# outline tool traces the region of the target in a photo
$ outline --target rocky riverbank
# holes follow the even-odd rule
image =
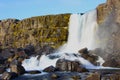
[[[2,74],[1,79],[6,80],[12,80],[10,79],[19,80],[32,80],[30,79],[39,80],[45,80],[43,79],[52,80],[62,80],[91,80],[95,79],[96,80],[105,80],[109,79],[114,80],[119,80],[120,76],[120,69],[112,69],[108,68],[102,69],[89,69],[85,68],[81,61],[76,60],[72,61],[68,59],[62,58],[59,57],[61,56],[57,56],[57,57],[52,53],[56,50],[53,48],[48,46],[44,46],[44,48],[39,48],[41,49],[37,50],[37,54],[35,47],[31,45],[29,45],[24,48],[10,49],[6,49],[1,51],[5,53],[6,53],[6,57],[4,53],[4,56],[1,55],[2,58],[1,59],[0,73]],[[29,58],[29,57],[38,55],[38,61],[41,57],[42,53],[43,53],[49,57],[50,59],[61,58],[57,60],[55,67],[53,66],[49,66],[47,67],[43,70],[42,71],[36,70],[27,71],[22,65],[22,61]],[[64,52],[65,56],[70,57],[70,56],[75,57],[77,58],[82,57],[88,61],[96,67],[100,65],[100,64],[98,61],[97,63],[98,57],[96,54],[101,50],[89,50],[86,48],[82,48],[84,49],[79,50],[79,54],[69,54],[65,53]],[[119,66],[114,65],[115,63],[112,65],[111,63],[111,66],[117,67]],[[11,54],[13,55],[9,55],[9,57],[8,58],[8,54]],[[9,71],[7,70],[10,69]],[[106,61],[105,63],[107,63]],[[46,74],[43,74],[44,73]]]
[[[60,72],[53,72],[47,73],[43,72],[38,74],[25,74],[11,80],[119,80],[120,78],[120,70],[118,69],[119,70],[115,69],[116,70],[112,69],[106,69],[102,70],[98,69],[100,70],[93,70],[91,71],[90,69],[90,72],[78,73],[80,72],[65,72],[67,71],[63,72],[64,71]]]

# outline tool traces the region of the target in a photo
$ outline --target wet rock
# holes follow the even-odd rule
[[[100,80],[100,74],[98,73],[93,73],[89,75],[88,75],[86,79],[84,80]]]
[[[37,53],[35,54],[39,55],[37,59],[39,60],[40,59],[42,55],[48,55],[49,53],[49,55],[55,51],[56,50],[52,47],[48,45],[46,45],[42,47],[38,50],[37,49]]]
[[[107,0],[106,3],[102,4],[100,4],[97,8],[97,20],[99,27],[98,32],[96,33],[100,33],[98,37],[98,39],[100,42],[101,48],[102,46],[105,51],[104,55],[103,53],[103,58],[105,55],[105,58],[103,59],[105,59],[109,58],[108,54],[113,55],[111,56],[115,56],[115,59],[118,58],[118,54],[120,58],[119,52],[120,54],[120,41],[119,43],[120,39],[119,40],[120,36],[120,31],[119,33],[120,27],[119,28],[120,24],[120,15],[119,17],[120,13],[120,7],[119,9],[120,1],[120,0]],[[116,59],[118,60],[115,61],[120,62],[120,60]],[[110,60],[105,60],[108,61]],[[104,40],[105,39],[107,40]]]
[[[66,71],[79,72],[87,72],[88,70],[87,69],[83,67],[81,63],[77,61],[71,61],[63,59],[59,59],[56,63],[56,68],[57,68],[61,71]]]
[[[42,47],[42,53],[46,54],[47,55],[54,52],[55,49],[52,47],[48,45],[46,45]]]
[[[49,45],[55,47],[53,48],[57,48],[64,44],[67,40],[68,32],[68,24],[70,16],[70,14],[60,14],[58,15],[52,15],[42,16],[30,18],[24,19],[20,21],[13,21],[13,19],[5,20],[1,20],[0,25],[0,27],[2,31],[0,33],[1,34],[0,39],[1,43],[5,45],[3,46],[6,47],[5,43],[6,44],[9,46],[18,47],[16,48],[23,46],[21,47],[25,47],[27,45],[32,43],[35,46],[40,46]]]
[[[56,74],[54,72],[52,75],[51,73],[51,79],[53,80],[55,80],[60,77]]]
[[[0,64],[5,64],[5,61],[8,60],[2,57],[0,57]]]
[[[81,77],[76,75],[77,76],[75,76],[70,77],[74,80],[81,80]]]
[[[47,72],[54,72],[58,70],[53,66],[50,66],[46,68],[42,71]]]
[[[82,48],[84,49],[79,50],[79,52],[83,58],[84,58],[90,62],[95,65],[99,64],[97,63],[98,57],[96,54],[92,53],[92,51],[88,51],[88,49],[86,48]]]
[[[13,72],[4,72],[1,77],[2,80],[11,80],[19,76],[15,73]]]
[[[109,74],[105,75],[102,75],[102,76],[101,80],[120,80],[120,74]]]
[[[55,59],[61,57],[58,55],[49,55],[47,56],[51,59]]]
[[[37,70],[31,70],[33,71],[28,71],[25,73],[32,74],[40,74],[41,72]]]
[[[25,53],[29,56],[33,55],[34,53],[35,55],[35,47],[32,45],[31,44],[27,45],[24,49]]]
[[[80,53],[84,53],[85,54],[89,53],[87,48],[84,48],[78,51]]]
[[[103,66],[110,67],[115,67],[120,68],[120,54],[118,53],[114,54],[116,53],[112,54],[108,54],[106,58],[104,64],[103,62]]]
[[[4,59],[6,59],[12,56],[13,55],[15,54],[13,53],[11,53],[9,48],[5,48],[5,50],[4,48],[0,54],[0,57]]]
[[[16,56],[21,57],[27,58],[27,54],[25,52],[23,48],[18,48],[17,51]]]
[[[0,74],[1,74],[6,71],[6,67],[4,66],[0,66]]]
[[[120,67],[120,66],[116,60],[114,59],[108,59],[110,60],[106,60],[102,65],[105,67]]]
[[[25,73],[25,69],[24,68],[21,64],[22,63],[19,63],[16,59],[14,62],[10,64],[10,70],[11,72],[15,72],[16,74],[21,75]]]
[[[17,62],[22,64],[22,61],[27,58],[28,58],[27,54],[24,52],[23,48],[18,48],[16,52],[15,51],[14,55],[10,56],[7,60],[8,63],[10,64],[14,62],[14,61],[18,61]]]

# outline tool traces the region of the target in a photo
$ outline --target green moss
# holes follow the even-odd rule
[[[62,14],[58,15],[52,15],[42,16],[34,17],[22,20],[17,23],[15,23],[11,24],[9,29],[6,31],[9,33],[9,37],[5,38],[4,44],[6,40],[8,43],[12,43],[11,45],[14,47],[21,47],[19,46],[23,47],[28,44],[31,43],[35,45],[36,45],[40,44],[38,45],[42,46],[47,44],[55,48],[57,48],[62,45],[67,41],[68,31],[68,25],[70,14]],[[0,24],[1,28],[3,27]],[[9,39],[12,38],[12,40]]]

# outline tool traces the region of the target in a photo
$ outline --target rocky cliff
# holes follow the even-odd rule
[[[36,46],[40,46],[49,45],[55,48],[57,48],[61,45],[65,43],[67,41],[68,29],[68,25],[70,14],[61,14],[57,15],[52,15],[42,16],[34,17],[26,19],[20,20],[14,19],[0,20],[0,41],[3,47],[24,47],[25,45],[32,44]]]
[[[98,13],[97,19],[99,24],[104,22],[108,16],[109,17],[111,14],[112,16],[113,17],[115,22],[119,24],[120,24],[120,7],[119,9],[120,5],[120,0],[107,0],[107,2],[99,5],[97,8],[97,15]]]
[[[113,62],[111,61],[114,61],[114,63],[117,62],[117,67],[120,67],[120,62],[119,64],[120,60],[119,58],[120,56],[120,0],[107,0],[107,2],[103,4],[100,4],[97,8],[97,21],[99,26],[98,31],[99,40],[101,41],[101,44],[100,44],[102,48],[102,50],[103,48],[105,52],[103,53],[102,58],[103,56],[105,60],[106,59],[108,63],[104,64],[106,66],[114,66]]]

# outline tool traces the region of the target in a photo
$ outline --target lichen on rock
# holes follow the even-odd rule
[[[59,14],[57,15],[52,15],[40,16],[24,19],[23,20],[11,19],[1,20],[0,25],[0,40],[2,44],[3,47],[5,48],[10,46],[15,47],[24,47],[29,44],[33,44],[35,46],[40,46],[49,45],[55,48],[57,48],[63,44],[67,41],[68,29],[68,25],[70,14]]]

